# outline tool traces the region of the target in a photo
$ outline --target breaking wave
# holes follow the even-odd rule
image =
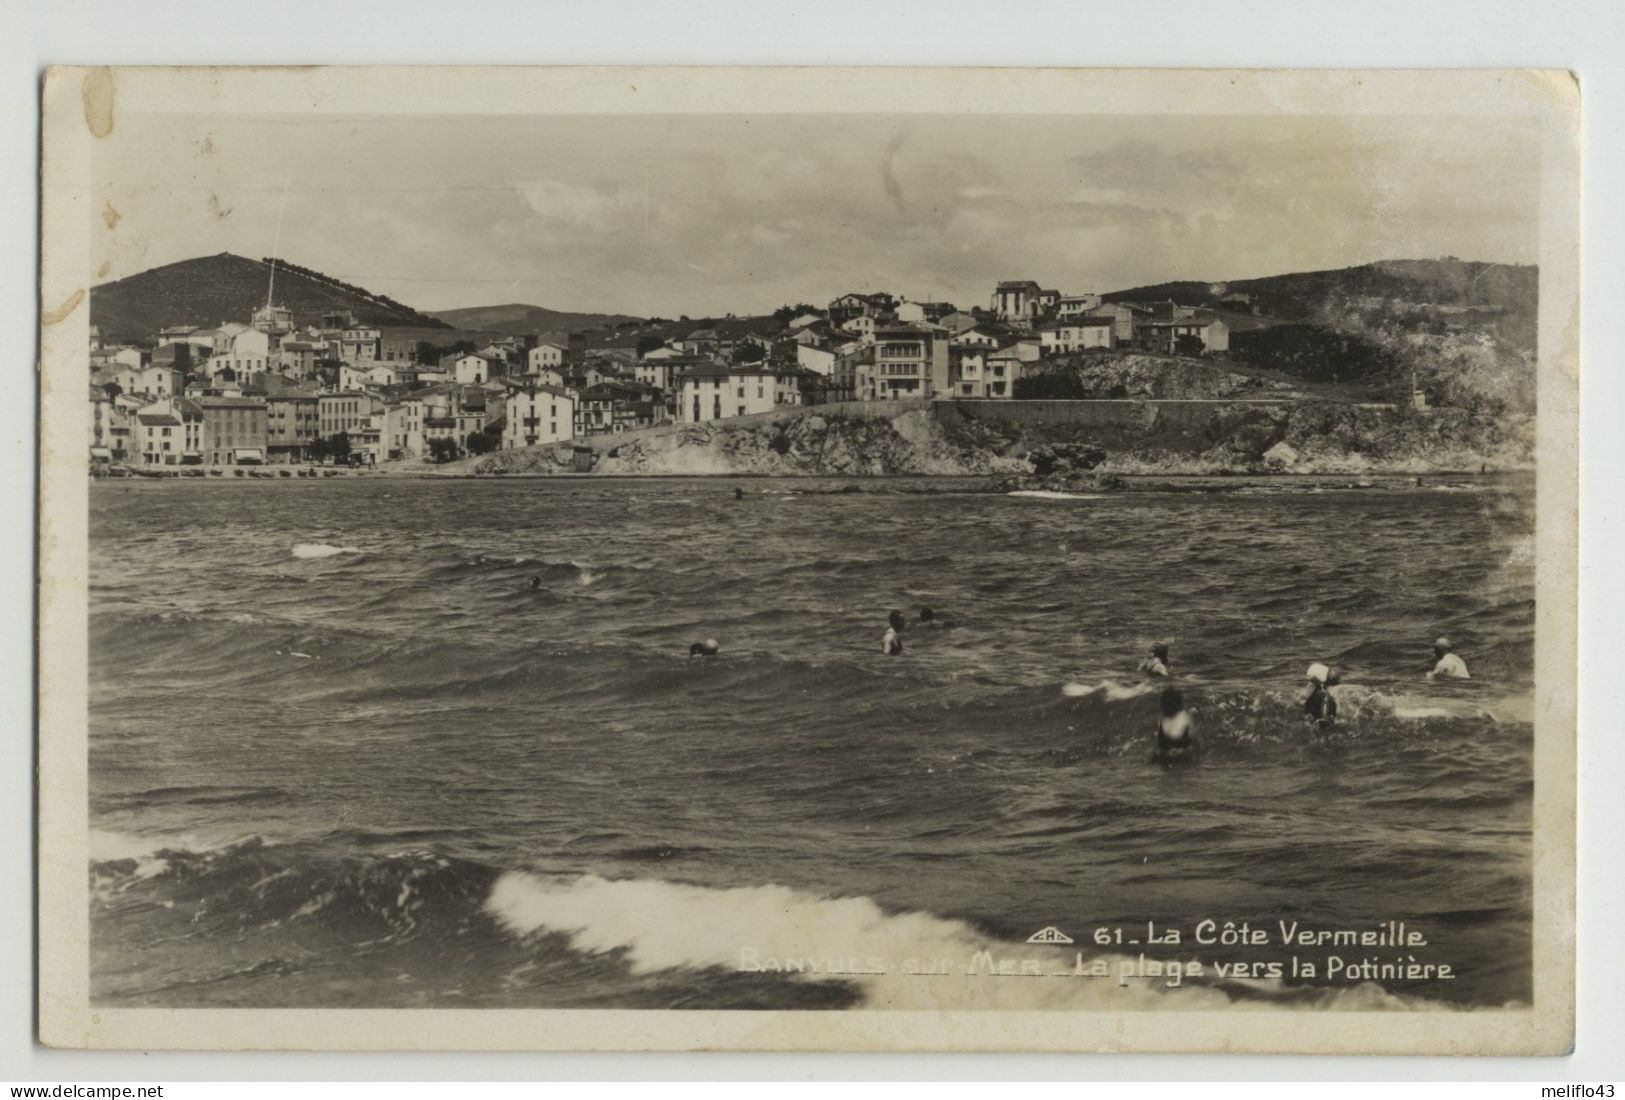
[[[363,553],[359,548],[350,546],[339,546],[323,543],[297,543],[291,549],[292,556],[297,559],[319,559],[348,554],[358,554]]]
[[[342,855],[318,841],[270,845],[258,836],[196,850],[171,840],[103,834],[90,870],[100,903],[93,917],[106,936],[126,934],[157,942],[232,933],[242,945],[223,970],[177,974],[158,985],[112,992],[113,1001],[152,1004],[194,1004],[201,988],[274,979],[295,982],[306,956],[334,951],[384,956],[372,969],[387,976],[366,1003],[396,1003],[392,987],[433,979],[455,955],[463,983],[485,977],[490,987],[463,992],[504,1002],[547,1003],[564,974],[618,973],[632,982],[694,986],[694,974],[710,974],[717,992],[744,981],[782,998],[787,988],[833,985],[822,1003],[892,1009],[1138,1009],[1296,1006],[1342,1009],[1427,1009],[1433,1002],[1391,994],[1372,982],[1331,988],[1207,976],[1176,981],[1134,970],[1144,962],[1089,949],[1013,943],[991,937],[963,921],[915,911],[889,911],[870,898],[829,896],[775,884],[718,888],[652,878],[607,878],[594,873],[499,869],[482,862],[413,849]],[[1001,962],[1014,958],[1034,960],[1041,974],[998,974]],[[1079,960],[1106,964],[1101,977],[1075,973]],[[346,836],[332,841],[384,843],[391,835]]]

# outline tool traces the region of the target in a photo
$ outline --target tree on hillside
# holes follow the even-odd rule
[[[491,425],[483,429],[469,434],[467,441],[467,450],[472,455],[483,455],[499,449],[501,444],[501,438],[500,431],[493,431]]]
[[[332,458],[335,464],[346,464],[349,460],[351,449],[350,441],[346,432],[339,432],[327,441],[327,452]]]
[[[1089,396],[1080,378],[1075,373],[1054,371],[1041,374],[1027,375],[1016,378],[1011,395],[1017,400],[1075,400],[1085,398]]]
[[[430,457],[437,463],[445,463],[455,460],[458,456],[458,448],[454,440],[444,437],[429,440],[428,447]]]
[[[745,342],[736,346],[732,354],[732,363],[737,364],[751,364],[761,362],[765,357],[766,353],[760,345],[753,342]]]
[[[658,334],[639,338],[635,346],[636,354],[640,359],[649,352],[664,346],[664,341]]]
[[[1175,353],[1181,356],[1190,357],[1201,357],[1205,352],[1205,343],[1201,337],[1193,334],[1184,334],[1177,337],[1175,344]]]
[[[1391,348],[1356,334],[1339,332],[1312,324],[1290,324],[1233,335],[1231,350],[1232,357],[1254,366],[1277,371],[1308,382],[1352,384],[1380,384],[1392,377],[1401,364]]]
[[[775,320],[781,323],[785,323],[801,315],[811,313],[820,313],[818,307],[805,303],[799,303],[793,306],[787,304],[774,311],[772,315]]]

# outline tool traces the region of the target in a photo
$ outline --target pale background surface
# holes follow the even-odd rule
[[[325,4],[245,5],[174,3],[159,20],[107,4],[32,5],[6,17],[12,35],[4,46],[6,162],[0,188],[7,256],[34,254],[37,72],[47,63],[190,64],[276,62],[917,64],[1279,66],[1567,66],[1581,72],[1587,138],[1586,189],[1590,196],[1625,193],[1616,140],[1625,98],[1616,62],[1622,18],[1595,3],[1533,9],[1510,4],[1369,4],[1297,14],[1285,3],[1252,3],[1222,19],[1195,19],[1168,3],[1076,12],[1063,5],[1023,4],[1024,22],[1047,33],[988,34],[986,5],[947,2],[880,10],[872,4],[712,5],[705,11],[610,3],[521,12],[499,5],[460,4],[455,27],[443,7],[415,0],[381,11]],[[1581,698],[1582,726],[1595,732],[1581,747],[1581,939],[1578,1054],[1564,1061],[1182,1058],[678,1056],[419,1056],[135,1055],[50,1052],[31,1047],[32,917],[24,870],[29,865],[30,595],[21,581],[6,593],[11,661],[0,667],[0,729],[15,764],[5,775],[3,822],[14,886],[0,901],[0,979],[6,988],[0,1078],[37,1081],[284,1078],[668,1076],[1062,1076],[1170,1078],[1348,1076],[1569,1080],[1617,1078],[1621,951],[1606,914],[1622,908],[1616,846],[1606,840],[1621,828],[1619,756],[1606,753],[1621,695],[1616,677],[1587,678]],[[1587,203],[1583,408],[1584,464],[1597,471],[1583,499],[1582,666],[1612,648],[1621,582],[1602,567],[1620,556],[1606,516],[1619,513],[1621,482],[1609,473],[1621,455],[1604,416],[1621,407],[1621,384],[1610,353],[1619,339],[1617,260],[1603,247],[1623,229],[1615,203]],[[6,402],[0,444],[10,476],[0,479],[11,516],[30,517],[32,508],[32,409],[30,401]],[[36,302],[32,266],[14,261],[2,271],[13,369],[21,377],[32,357]],[[0,560],[26,578],[32,558],[32,524],[13,521],[0,538]],[[964,33],[917,33],[926,23]]]

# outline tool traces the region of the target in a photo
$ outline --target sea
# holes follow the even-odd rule
[[[1524,1005],[1531,1001],[1533,484],[1516,480],[1196,482],[1167,491],[1008,495],[982,482],[933,479],[371,479],[102,482],[91,486],[89,811],[92,1001],[103,1006],[1200,1010],[1226,1006],[1416,1012]],[[1195,759],[1168,766],[1152,758],[1161,682],[1136,672],[1155,641],[1165,641],[1200,743]],[[1339,670],[1339,722],[1320,730],[1303,715],[1306,666],[1319,660]],[[1430,682],[1433,639],[1447,634],[1473,679]],[[900,656],[881,652],[891,610],[907,617]]]

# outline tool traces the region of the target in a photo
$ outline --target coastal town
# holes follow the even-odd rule
[[[262,307],[214,326],[170,325],[142,336],[89,334],[92,473],[223,473],[230,467],[325,465],[376,469],[387,464],[441,463],[494,451],[561,444],[648,428],[725,421],[797,406],[896,400],[1007,400],[1023,396],[1023,379],[1045,358],[1098,348],[1198,357],[1229,350],[1231,329],[1216,311],[1173,303],[1104,301],[1100,294],[1064,294],[1029,280],[998,282],[986,307],[907,299],[883,292],[842,294],[823,307],[789,305],[765,317],[727,317],[691,323],[631,321],[593,331],[539,331],[522,334],[381,326],[345,309],[302,317],[277,302],[273,267]],[[1252,312],[1245,294],[1222,302],[1226,312]]]

